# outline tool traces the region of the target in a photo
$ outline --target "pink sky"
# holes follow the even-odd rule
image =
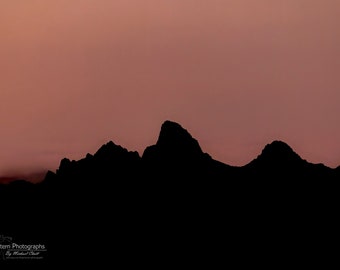
[[[335,167],[340,165],[340,0],[162,0],[57,0],[2,0],[0,7],[0,175],[44,169],[56,170],[63,156],[78,160],[88,152],[94,152],[104,143],[111,140],[131,150],[137,150],[141,154],[145,147],[156,142],[161,123],[167,119],[179,122],[199,141],[203,149],[217,159],[232,165],[244,165],[257,156],[266,144],[276,139],[284,140],[308,161]]]

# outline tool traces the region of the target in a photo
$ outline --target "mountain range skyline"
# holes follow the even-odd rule
[[[185,149],[189,149],[187,158],[185,155],[177,158],[186,158],[189,160],[196,157],[196,155],[204,154],[214,160],[209,153],[204,153],[198,141],[192,137],[190,133],[178,123],[168,120],[166,120],[162,125],[159,134],[156,145],[146,147],[142,154],[141,154],[136,151],[130,152],[135,154],[138,159],[144,160],[148,160],[148,157],[156,154],[153,149],[157,146],[164,146],[167,152],[171,153],[172,149],[172,145],[174,145],[174,149],[179,149],[178,151],[185,153]],[[248,163],[242,166],[235,166],[231,164],[227,164],[217,160],[216,161],[223,165],[238,168],[245,168],[250,167],[255,164],[261,163],[261,160],[266,160],[268,161],[278,159],[284,166],[290,163],[298,162],[302,161],[311,164],[306,160],[298,155],[288,144],[282,141],[276,140],[265,145],[262,151]],[[31,175],[0,177],[0,183],[6,184],[16,180],[26,180],[33,183],[38,183],[44,180],[47,173],[47,171],[41,171]],[[100,147],[94,155],[95,157],[98,153],[107,151],[106,149],[114,148],[116,147],[130,151],[113,141],[109,141]],[[60,163],[59,169],[49,170],[52,174],[58,172],[65,162],[70,163],[78,163],[88,158],[93,156],[93,154],[87,153],[81,160],[70,160],[69,158],[65,157]],[[335,168],[329,168],[322,163],[314,164],[314,165],[336,170],[340,170],[340,165]],[[268,162],[266,170],[267,169],[275,169],[275,165],[271,168],[272,164]],[[156,155],[158,158],[154,162],[159,162],[162,158],[161,154]],[[113,162],[111,166],[115,166]]]
[[[99,268],[131,268],[173,266],[209,268],[238,265],[245,268],[270,265],[305,266],[309,262],[314,268],[318,259],[322,268],[334,258],[337,264],[336,244],[340,224],[338,220],[340,181],[340,75],[340,1],[336,0],[164,0],[99,0],[33,0],[21,1],[0,1],[0,195],[1,214],[0,233],[0,265],[23,264],[24,268],[37,263],[46,265],[45,269],[72,264],[89,266],[92,262]],[[12,252],[11,243],[42,246],[43,250],[35,252]]]
[[[94,152],[103,144],[111,140],[140,153],[155,140],[160,124],[166,119],[173,119],[187,128],[198,138],[203,149],[224,163],[241,166],[251,161],[267,143],[277,139],[286,142],[303,157],[314,163],[322,163],[334,168],[340,164],[340,127],[337,123],[340,110],[339,42],[340,1],[300,0],[293,1],[243,0],[161,1],[157,0],[103,1],[34,0],[30,1],[0,1],[0,34],[1,38],[0,59],[0,124],[1,128],[0,149],[0,175],[25,174],[44,169],[54,170],[62,158],[80,159],[86,152]]]
[[[7,206],[2,210],[3,221],[1,228],[2,235],[21,239],[28,237],[47,245],[47,253],[41,262],[70,261],[78,262],[100,259],[116,265],[111,256],[102,256],[104,249],[111,253],[113,248],[126,263],[131,257],[146,260],[155,261],[155,253],[162,260],[174,260],[173,252],[182,254],[187,258],[189,252],[206,256],[210,251],[215,257],[222,243],[238,253],[239,249],[251,244],[255,247],[262,243],[277,255],[279,249],[286,250],[287,246],[301,255],[301,245],[290,245],[296,238],[315,243],[317,234],[323,239],[331,239],[338,226],[336,221],[340,173],[340,167],[332,169],[320,164],[312,164],[303,159],[289,145],[279,140],[266,145],[260,154],[250,163],[242,167],[229,166],[214,159],[202,150],[198,141],[177,122],[165,121],[162,126],[157,141],[146,149],[141,156],[135,151],[130,151],[110,141],[100,147],[96,152],[76,161],[65,158],[61,160],[59,168],[54,172],[49,171],[42,182],[35,184],[24,181],[14,181],[7,185],[0,185],[0,203]],[[78,245],[64,245],[71,240]],[[91,250],[89,255],[89,247],[102,247]],[[84,238],[84,230],[90,234]],[[267,251],[264,260],[269,260]],[[25,207],[29,201],[30,210]],[[27,221],[24,227],[21,221]],[[277,248],[273,249],[273,240]],[[7,254],[2,250],[0,255]],[[258,250],[252,249],[251,254]]]

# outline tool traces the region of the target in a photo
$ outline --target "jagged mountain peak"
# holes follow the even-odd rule
[[[282,141],[276,140],[271,143],[266,145],[262,153],[264,154],[272,152],[273,153],[278,153],[293,154],[295,153],[291,147],[286,143]]]
[[[179,124],[175,122],[167,120],[162,124],[159,136],[156,144],[148,147],[144,150],[143,156],[144,160],[150,160],[148,159],[157,160],[165,159],[168,160],[189,160],[199,158],[203,155],[201,148],[197,140],[192,137],[190,133]]]
[[[109,160],[114,161],[116,162],[120,160],[124,160],[132,158],[135,159],[139,159],[140,157],[137,151],[129,151],[125,148],[119,145],[118,145],[111,141],[109,141],[109,142],[105,144],[95,153],[93,157],[98,161],[102,160],[111,161]]]
[[[266,145],[262,152],[258,157],[257,160],[272,164],[273,163],[282,163],[282,165],[289,163],[293,163],[300,162],[302,161],[301,157],[286,143],[282,141],[276,140],[271,143]]]
[[[122,147],[117,145],[111,141],[109,141],[109,142],[101,146],[95,154],[95,156],[98,155],[109,152],[118,150],[118,149],[122,150],[123,149]]]
[[[189,151],[193,153],[202,153],[202,151],[197,140],[192,137],[190,133],[179,124],[175,122],[167,120],[162,125],[158,140],[156,145],[161,148],[166,149],[164,148],[176,150],[180,149],[184,151]]]

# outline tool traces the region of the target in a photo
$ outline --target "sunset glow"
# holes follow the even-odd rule
[[[137,150],[141,155],[146,147],[156,142],[162,122],[168,119],[181,123],[200,143],[202,149],[216,159],[231,165],[244,165],[259,154],[264,146],[274,140],[284,140],[306,160],[334,167],[340,165],[340,27],[340,1],[332,0],[224,0],[143,0],[57,0],[3,0],[0,4],[0,176],[28,173],[46,169],[55,170],[63,157],[78,159],[90,152],[94,152],[104,143],[110,140],[130,150]]]

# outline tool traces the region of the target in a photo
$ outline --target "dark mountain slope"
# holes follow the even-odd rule
[[[256,180],[271,180],[275,181],[280,180],[290,181],[294,180],[295,182],[302,181],[322,180],[331,179],[336,180],[336,171],[321,164],[312,164],[303,159],[296,153],[293,150],[290,146],[283,142],[279,141],[275,141],[266,146],[258,157],[244,167],[244,171],[252,178]]]
[[[56,173],[49,172],[43,182],[35,185],[24,182],[18,182],[0,186],[1,205],[6,205],[2,211],[1,234],[19,238],[28,237],[48,243],[49,261],[98,262],[102,261],[116,267],[122,262],[127,266],[134,263],[138,265],[162,265],[172,263],[177,266],[181,262],[201,264],[217,261],[227,263],[234,259],[241,263],[244,259],[268,261],[268,257],[283,256],[280,260],[287,259],[286,252],[300,252],[301,246],[313,248],[328,237],[333,237],[331,228],[337,225],[336,214],[339,210],[339,167],[335,170],[303,160],[285,143],[276,141],[266,146],[257,158],[244,167],[232,167],[215,160],[203,152],[197,141],[177,123],[167,121],[163,124],[156,144],[147,148],[141,157],[135,152],[131,152],[111,142],[104,145],[93,155],[89,154],[83,159],[78,161],[62,160]]]
[[[117,179],[123,180],[124,179],[133,179],[139,177],[140,165],[141,159],[137,152],[130,152],[124,148],[115,144],[111,141],[103,146],[93,155],[89,154],[88,153],[84,159],[77,161],[71,161],[65,158],[61,161],[60,166],[56,173],[56,177],[60,183],[61,180],[66,185],[105,185]]]
[[[167,120],[162,126],[158,140],[156,145],[147,147],[143,154],[142,158],[145,174],[153,178],[157,178],[161,181],[163,179],[168,179],[174,181],[179,180],[194,181],[198,181],[205,178],[226,178],[226,180],[234,176],[236,170],[237,169],[212,159],[208,154],[203,152],[198,142],[184,129],[178,124]]]
[[[330,168],[322,164],[313,164],[303,159],[287,144],[281,141],[275,141],[270,144],[266,145],[262,152],[258,157],[242,168],[249,176],[258,182],[262,180],[270,180],[275,183],[284,181],[288,183],[310,182],[317,181],[320,183],[338,179],[337,177],[336,170]]]

